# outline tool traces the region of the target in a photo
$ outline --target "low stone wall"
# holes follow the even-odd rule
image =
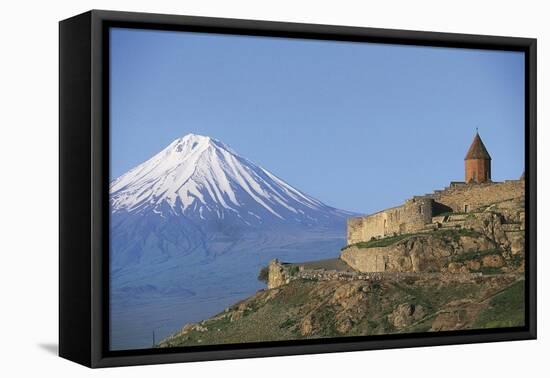
[[[480,273],[444,273],[438,272],[426,273],[404,272],[349,272],[330,270],[303,270],[292,273],[290,271],[291,264],[285,264],[273,259],[269,266],[274,268],[269,270],[268,289],[273,289],[297,280],[332,281],[381,281],[385,280],[396,281],[413,278],[420,279],[431,279],[436,278],[446,282],[455,281],[464,282],[484,276]]]

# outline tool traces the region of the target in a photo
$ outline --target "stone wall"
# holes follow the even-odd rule
[[[415,197],[406,201],[403,205],[385,210],[365,217],[349,218],[347,228],[347,243],[348,245],[363,241],[367,241],[376,238],[397,234],[408,233],[416,231],[422,228],[428,223],[430,223],[433,215],[434,203],[433,199],[426,197]]]
[[[363,272],[385,272],[387,263],[389,259],[388,253],[391,249],[386,247],[376,248],[360,249],[356,247],[351,247],[344,249],[341,253],[340,258],[354,269]],[[409,267],[408,271],[413,271],[412,264],[410,260],[406,262]]]
[[[467,185],[459,185],[450,187],[443,191],[430,195],[436,202],[444,205],[456,212],[470,212],[489,205],[514,198],[524,198],[525,192],[525,180],[512,180],[499,183],[491,183]]]
[[[432,223],[432,218],[443,212],[471,212],[494,203],[514,198],[523,198],[525,190],[523,180],[511,180],[500,183],[466,184],[455,183],[447,188],[428,195],[414,197],[406,201],[403,205],[384,210],[368,216],[358,217],[348,219],[347,230],[347,245],[368,241],[374,238],[380,238],[397,234],[411,233],[423,229],[427,224]]]
[[[377,281],[390,280],[393,282],[405,279],[413,278],[432,279],[438,279],[442,281],[457,281],[461,282],[468,281],[482,277],[482,273],[474,273],[462,272],[451,274],[444,272],[421,273],[402,271],[404,272],[394,271],[386,271],[364,272],[356,271],[352,272],[317,269],[307,269],[292,273],[289,270],[290,265],[281,263],[276,260],[272,260],[270,264],[274,269],[269,271],[270,272],[268,289],[274,289],[296,280],[331,281]]]

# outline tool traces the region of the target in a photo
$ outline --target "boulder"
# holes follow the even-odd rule
[[[426,311],[421,305],[417,305],[409,303],[402,303],[397,306],[392,313],[388,315],[388,321],[397,329],[401,329],[406,327],[421,319],[426,315]]]
[[[498,254],[491,254],[493,255],[488,255],[483,257],[482,260],[482,264],[484,267],[499,268],[503,266],[504,264],[504,260],[502,256]]]
[[[462,271],[463,265],[460,263],[454,262],[452,262],[448,264],[447,271],[450,273],[454,273],[454,274],[463,272]]]
[[[464,252],[476,251],[480,251],[490,249],[492,249],[496,247],[495,243],[491,240],[487,238],[482,235],[477,237],[469,236],[460,236],[459,241],[461,248]]]
[[[460,309],[454,309],[456,310],[451,310],[447,312],[443,312],[437,315],[432,324],[430,331],[444,331],[453,330],[461,328],[462,322],[461,318],[465,317]]]
[[[484,212],[474,217],[470,218],[466,221],[465,226],[486,236],[490,240],[502,248],[508,248],[509,243],[502,225],[503,216],[501,214],[490,212]]]
[[[471,260],[466,263],[467,268],[472,271],[477,271],[480,269],[481,265],[481,264],[479,261],[475,260]]]
[[[300,334],[303,336],[308,336],[312,334],[314,330],[314,321],[311,314],[305,316],[300,323]]]

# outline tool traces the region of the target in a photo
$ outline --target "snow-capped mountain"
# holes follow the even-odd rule
[[[239,155],[229,147],[218,140],[205,136],[189,134],[174,141],[155,156],[124,174],[110,184],[112,213],[125,212],[132,214],[154,213],[161,217],[182,215],[196,221],[215,221],[234,222],[234,225],[255,226],[275,223],[310,226],[332,224],[348,217],[352,214],[328,206],[296,189],[268,171]]]
[[[257,279],[259,270],[275,257],[284,261],[303,261],[337,257],[340,249],[345,243],[345,220],[353,214],[330,207],[293,187],[271,173],[241,156],[220,141],[204,136],[190,134],[175,141],[150,159],[111,182],[110,255],[111,347],[115,349],[150,347],[151,329],[164,338],[185,323],[198,321],[221,311],[230,304],[250,295],[263,286]]]

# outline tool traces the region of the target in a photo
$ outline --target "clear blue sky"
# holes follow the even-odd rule
[[[494,180],[518,178],[524,169],[524,53],[306,40],[122,29],[112,29],[111,37],[111,177],[115,178],[152,156],[175,139],[191,132],[211,136],[229,145],[239,153],[274,173],[292,185],[332,206],[348,210],[368,213],[399,204],[409,197],[445,187],[451,180],[464,180],[464,157],[477,127],[493,159],[492,172]]]

